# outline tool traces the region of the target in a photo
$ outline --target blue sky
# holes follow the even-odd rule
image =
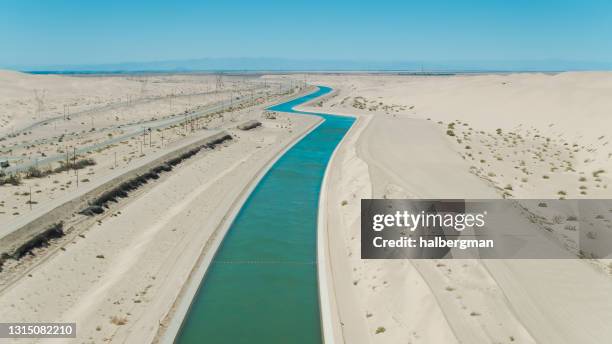
[[[598,0],[524,0],[342,1],[299,0],[203,1],[27,0],[0,0],[0,66],[17,66],[108,63],[226,57],[270,57],[296,59],[325,59],[427,61],[484,61],[561,60],[578,62],[586,68],[593,62],[612,63],[612,1]]]

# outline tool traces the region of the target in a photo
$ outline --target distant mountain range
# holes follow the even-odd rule
[[[133,62],[102,64],[38,65],[18,65],[4,67],[14,70],[37,72],[51,71],[56,72],[82,71],[99,72],[169,71],[393,71],[432,72],[436,71],[445,72],[514,71],[555,71],[584,70],[612,70],[612,62],[571,61],[561,60],[485,61],[379,61],[328,59],[296,59],[274,58],[202,58],[200,59],[174,60],[143,62]]]

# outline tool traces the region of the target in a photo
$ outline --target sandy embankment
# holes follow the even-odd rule
[[[0,314],[0,321],[77,321],[79,337],[75,342],[151,342],[201,254],[210,244],[211,238],[241,193],[266,163],[297,137],[316,124],[318,118],[280,114],[274,119],[261,118],[258,112],[250,114],[264,123],[263,127],[248,131],[230,130],[235,139],[214,150],[202,152],[159,180],[151,187],[130,197],[100,217],[99,221],[33,269],[25,276],[0,293],[0,308],[10,311]]]
[[[337,303],[339,338],[351,343],[442,343],[457,342],[480,343],[554,343],[608,343],[612,337],[612,304],[606,296],[612,292],[612,280],[605,261],[575,260],[530,260],[364,261],[359,258],[359,198],[440,198],[561,197],[609,197],[607,173],[591,174],[598,170],[610,171],[608,143],[600,123],[612,120],[604,115],[611,105],[605,96],[612,89],[611,76],[606,73],[568,73],[557,75],[532,74],[467,76],[428,78],[389,76],[320,76],[318,81],[329,84],[339,90],[336,97],[316,107],[318,112],[358,114],[360,130],[351,131],[334,157],[328,178],[327,229],[334,295]],[[447,135],[453,129],[455,136]]]

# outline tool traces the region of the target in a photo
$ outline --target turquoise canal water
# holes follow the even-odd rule
[[[258,184],[241,209],[231,226],[206,274],[195,297],[176,341],[180,343],[259,343],[263,344],[282,343],[322,343],[321,334],[318,293],[316,257],[316,237],[318,202],[321,185],[327,164],[335,148],[354,122],[353,118],[323,114],[295,111],[293,107],[331,92],[330,88],[320,87],[315,93],[269,108],[268,110],[320,116],[326,120],[286,152],[271,168]]]

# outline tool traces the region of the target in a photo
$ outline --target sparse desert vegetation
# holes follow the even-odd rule
[[[593,150],[569,142],[559,135],[555,137],[547,136],[535,127],[525,128],[520,124],[512,130],[503,130],[499,128],[492,132],[476,129],[468,123],[457,120],[449,123],[437,122],[446,129],[446,135],[454,138],[455,146],[465,160],[472,163],[470,171],[491,183],[506,198],[531,197],[538,194],[542,197],[575,198],[591,194],[590,189],[603,195],[608,187],[608,179],[602,179],[605,175],[605,169],[597,169],[589,173],[595,178],[591,182],[583,175],[594,165],[607,163],[599,160]],[[568,189],[554,190],[554,186],[561,186]],[[528,177],[540,175],[540,179]]]

